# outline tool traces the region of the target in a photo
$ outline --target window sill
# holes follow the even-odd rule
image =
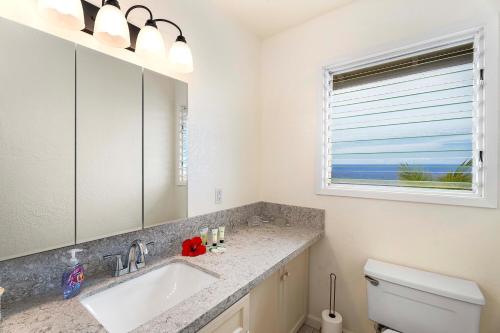
[[[429,189],[401,188],[378,186],[362,185],[340,184],[337,184],[326,187],[319,188],[316,193],[318,195],[325,195],[349,197],[366,198],[386,200],[438,204],[476,207],[491,208],[497,208],[497,200],[490,199],[471,192],[463,191],[456,191]]]

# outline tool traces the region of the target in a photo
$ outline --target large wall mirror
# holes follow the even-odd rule
[[[185,83],[25,26],[0,18],[0,35],[3,45],[0,55],[0,78],[4,84],[0,92],[0,260],[3,260],[141,229],[187,217],[188,107],[188,87]]]

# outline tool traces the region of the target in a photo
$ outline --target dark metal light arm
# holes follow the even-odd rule
[[[102,0],[102,6],[100,7],[104,7],[103,6],[108,4],[109,5],[115,6],[116,7],[120,9],[120,6],[118,0]]]
[[[177,28],[180,34],[181,35],[177,38],[181,37],[184,38],[183,35],[181,28],[176,24],[174,22],[164,19],[155,19],[152,21],[157,22],[163,22],[168,23],[172,25]]]
[[[82,0],[83,7],[85,20],[85,27],[83,30],[85,33],[92,34],[94,30],[95,19],[100,9],[99,7],[89,2],[89,0]],[[168,23],[173,26],[179,31],[179,35],[175,41],[187,42],[180,27],[172,21],[164,19],[154,19],[154,17],[151,10],[145,6],[141,5],[135,5],[126,10],[125,17],[127,18],[131,11],[140,8],[146,10],[148,13],[150,18],[146,21],[145,25],[156,27],[156,22],[163,22]],[[135,48],[135,44],[140,28],[128,22],[130,33],[131,46],[127,49],[133,52]],[[120,8],[118,0],[102,0],[102,6],[107,5],[111,5]]]
[[[153,15],[151,10],[147,7],[143,5],[134,5],[127,10],[125,14],[125,18],[128,19],[128,15],[131,14],[129,13],[135,9],[139,9],[138,8],[146,10],[149,14],[150,18],[149,20],[153,21]]]

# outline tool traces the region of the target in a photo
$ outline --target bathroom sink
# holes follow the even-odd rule
[[[182,262],[174,262],[95,294],[81,299],[81,302],[90,313],[111,333],[128,332],[147,322],[177,304],[213,283],[217,278],[201,270]]]

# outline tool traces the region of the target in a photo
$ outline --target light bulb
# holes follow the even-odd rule
[[[81,0],[38,0],[38,8],[44,20],[52,25],[61,27],[66,29],[79,31],[85,28],[84,14]]]
[[[165,44],[164,43],[163,37],[158,29],[154,26],[146,24],[140,31],[137,38],[135,51],[138,57],[145,60],[156,61],[160,61],[166,58]]]
[[[179,36],[172,46],[170,50],[169,57],[170,62],[173,66],[176,71],[182,73],[189,73],[193,72],[193,63],[192,54],[190,49],[186,42],[185,38],[183,36]]]
[[[119,8],[118,1],[114,0],[108,0],[103,7],[100,8],[95,21],[94,30],[94,35],[97,40],[106,45],[119,48],[126,48],[130,46],[130,37],[128,25],[126,18]]]

